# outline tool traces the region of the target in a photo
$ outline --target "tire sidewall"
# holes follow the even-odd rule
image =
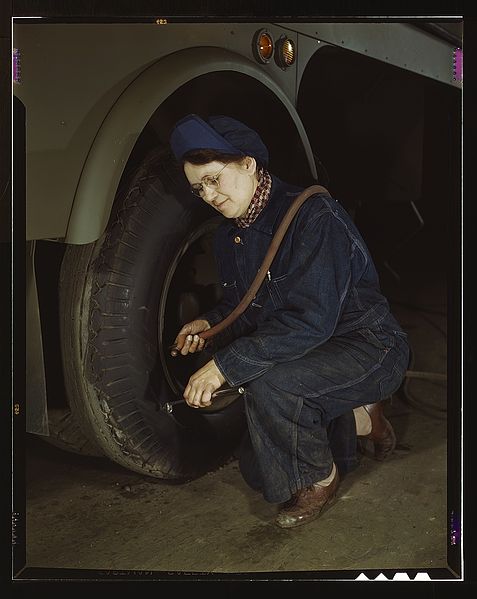
[[[78,414],[88,437],[98,444],[107,456],[130,469],[161,478],[189,479],[219,465],[230,455],[243,431],[244,422],[241,410],[237,408],[227,409],[228,414],[202,415],[197,419],[199,435],[194,434],[197,450],[187,448],[187,434],[178,423],[157,410],[159,405],[177,398],[163,377],[158,386],[151,383],[158,368],[158,307],[168,271],[185,239],[206,220],[217,216],[215,212],[193,197],[180,177],[165,178],[164,172],[167,168],[163,159],[155,157],[145,163],[118,193],[108,226],[103,236],[95,243],[83,248],[72,248],[71,252],[81,254],[77,261],[81,263],[80,273],[69,298],[71,335],[66,334],[66,363],[69,354],[76,356],[74,361],[80,368],[73,366],[75,383],[69,393],[72,411]],[[158,425],[164,456],[152,461],[137,448],[138,443],[130,437],[115,407],[115,394],[120,384],[111,377],[115,369],[121,372],[119,356],[114,360],[107,352],[110,323],[122,318],[125,324],[114,326],[124,339],[128,354],[123,370],[129,374],[124,376],[134,393],[136,405],[146,427],[152,422]],[[111,298],[116,293],[128,298],[123,303],[127,308],[111,308]],[[225,426],[227,441],[218,439],[215,429]],[[196,455],[201,446],[201,435],[205,437],[203,461]],[[71,260],[65,259],[65,268],[71,268]]]

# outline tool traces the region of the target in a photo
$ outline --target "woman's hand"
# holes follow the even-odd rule
[[[184,356],[190,353],[194,353],[203,349],[205,345],[205,340],[199,337],[198,333],[202,332],[211,328],[209,323],[205,320],[201,319],[197,319],[186,324],[182,327],[177,336],[174,343],[174,347]]]
[[[211,398],[213,393],[223,385],[226,381],[213,360],[211,360],[191,376],[184,392],[183,396],[188,405],[195,408],[210,406],[212,402]]]

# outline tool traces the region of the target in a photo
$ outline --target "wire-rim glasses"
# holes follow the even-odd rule
[[[224,169],[229,165],[225,164],[220,170],[219,172],[212,176],[204,176],[200,183],[190,185],[190,192],[199,197],[203,197],[205,190],[205,186],[214,189],[218,188],[219,184],[219,179],[220,175]]]

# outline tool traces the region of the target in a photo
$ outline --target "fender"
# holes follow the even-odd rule
[[[310,143],[297,111],[285,93],[271,77],[248,59],[227,50],[212,47],[186,49],[163,58],[146,69],[127,87],[107,114],[94,140],[86,159],[75,195],[65,238],[67,244],[85,244],[97,240],[105,230],[118,185],[125,166],[136,141],[157,107],[183,84],[201,75],[216,71],[233,71],[242,73],[254,78],[270,89],[287,110],[296,127],[301,139],[313,178],[317,178],[316,168]]]

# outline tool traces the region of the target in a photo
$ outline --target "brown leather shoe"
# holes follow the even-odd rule
[[[372,431],[363,437],[370,440],[374,443],[374,456],[376,460],[382,461],[391,455],[395,448],[396,444],[396,437],[392,426],[389,421],[385,418],[383,410],[382,402],[368,404],[363,406],[368,413],[371,419]]]
[[[290,528],[305,524],[317,518],[329,507],[336,501],[336,492],[339,485],[339,477],[337,469],[334,478],[328,486],[321,486],[316,483],[301,490],[292,496],[290,500],[283,504],[276,518],[275,523],[282,528]]]

